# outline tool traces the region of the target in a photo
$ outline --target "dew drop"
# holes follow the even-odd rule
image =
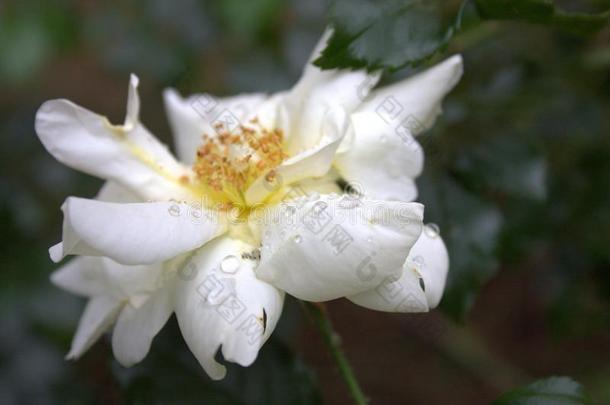
[[[427,236],[434,239],[435,238],[440,234],[440,229],[438,225],[433,223],[430,223],[425,225],[424,230]]]
[[[420,255],[418,255],[413,258],[413,262],[419,266],[422,267],[426,264],[425,263],[424,258]],[[416,272],[417,271],[419,275],[419,273],[416,268]]]
[[[172,204],[168,209],[169,214],[175,217],[180,216],[180,206],[176,205],[178,204]]]
[[[297,234],[293,237],[293,241],[298,244],[300,244],[302,241],[302,236]]]
[[[239,269],[240,265],[240,261],[237,257],[232,255],[229,255],[222,259],[222,260],[220,264],[221,271],[228,274],[235,274]]]
[[[387,141],[388,140],[386,135],[382,135],[380,138],[380,142],[382,143],[386,143]]]

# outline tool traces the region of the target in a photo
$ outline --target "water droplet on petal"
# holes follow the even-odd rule
[[[421,267],[425,265],[425,263],[424,258],[420,255],[418,255],[414,257],[413,260],[414,263]],[[415,269],[418,274],[420,273]],[[419,275],[420,277],[422,276],[420,275]]]
[[[300,244],[302,241],[302,236],[297,234],[298,235],[293,236],[293,240],[295,243]]]
[[[424,231],[428,237],[433,238],[437,238],[440,233],[440,229],[438,225],[433,223],[425,224]]]
[[[380,142],[382,143],[386,143],[387,141],[388,140],[386,135],[382,135],[380,138]]]
[[[232,255],[229,255],[222,259],[222,260],[220,264],[221,271],[228,274],[235,274],[239,269],[240,265],[240,261],[237,257]]]

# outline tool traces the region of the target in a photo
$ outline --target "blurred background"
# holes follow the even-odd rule
[[[597,404],[610,402],[610,27],[580,37],[542,24],[508,21],[481,21],[467,13],[463,27],[446,49],[427,65],[459,51],[465,58],[465,76],[444,103],[444,114],[422,139],[427,159],[424,176],[419,179],[420,199],[426,206],[426,221],[438,224],[451,254],[450,278],[441,307],[428,314],[389,314],[370,311],[341,300],[328,303],[328,310],[357,376],[373,404],[486,404],[506,391],[545,376],[568,375],[579,381]],[[229,364],[228,378],[214,383],[203,372],[186,347],[173,318],[156,339],[145,362],[126,370],[114,361],[107,339],[102,339],[78,362],[63,361],[85,302],[51,286],[48,276],[56,266],[48,259],[47,248],[59,240],[61,232],[61,202],[70,195],[93,197],[102,182],[71,170],[56,162],[42,147],[33,129],[35,111],[45,99],[67,98],[117,122],[123,121],[129,72],[141,77],[142,120],[162,141],[172,142],[161,96],[163,88],[173,86],[185,94],[205,91],[219,96],[252,91],[272,92],[290,87],[297,80],[310,51],[327,23],[327,2],[321,0],[127,1],[113,5],[90,1],[0,1],[0,351],[0,404],[166,404],[170,403],[281,404],[347,403],[350,397],[316,329],[295,300],[289,299],[277,330],[249,369]],[[610,8],[610,1],[562,1],[567,10],[598,11]],[[388,83],[414,73],[410,67],[385,76]]]

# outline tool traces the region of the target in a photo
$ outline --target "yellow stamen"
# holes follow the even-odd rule
[[[193,168],[196,177],[196,181],[209,187],[213,192],[212,198],[217,202],[218,209],[229,210],[235,207],[247,208],[244,197],[245,191],[257,178],[266,173],[266,180],[273,180],[276,175],[275,169],[287,156],[282,147],[283,139],[283,131],[278,129],[270,130],[261,126],[256,118],[250,120],[248,126],[241,126],[233,131],[227,130],[221,122],[214,125],[218,135],[214,137],[203,134],[203,144],[197,149],[197,158]]]

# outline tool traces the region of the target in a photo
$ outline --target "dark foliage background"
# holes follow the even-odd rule
[[[361,384],[374,403],[485,404],[509,390],[551,375],[568,375],[579,381],[595,403],[610,403],[610,30],[605,13],[588,20],[578,12],[598,13],[610,8],[608,0],[572,1],[521,0],[472,1],[462,10],[461,29],[446,35],[462,2],[449,0],[437,8],[439,42],[431,48],[412,43],[409,50],[384,48],[398,52],[383,60],[396,69],[383,80],[395,81],[454,52],[465,55],[465,77],[444,104],[444,114],[422,140],[428,156],[424,175],[418,182],[428,221],[438,224],[451,252],[450,278],[441,309],[425,315],[383,314],[362,309],[342,300],[327,305]],[[345,403],[349,396],[318,334],[294,300],[288,301],[280,326],[251,369],[230,365],[227,380],[214,384],[204,375],[183,342],[173,319],[155,341],[149,357],[140,365],[126,371],[113,360],[107,340],[98,343],[80,362],[63,361],[84,302],[52,287],[47,279],[53,268],[46,249],[60,238],[62,201],[69,195],[93,196],[101,182],[65,168],[44,151],[33,130],[34,112],[44,100],[63,96],[119,122],[123,117],[129,72],[141,76],[142,120],[165,142],[171,141],[161,99],[162,88],[173,85],[185,93],[205,91],[220,95],[252,91],[275,91],[289,87],[299,77],[303,64],[330,17],[340,28],[342,16],[368,16],[368,1],[337,1],[329,14],[322,0],[128,1],[113,5],[90,1],[1,1],[0,6],[0,293],[0,404],[116,404],[216,403],[223,404]],[[348,54],[335,55],[324,63],[378,67],[370,40],[363,36]],[[571,381],[554,380],[507,395],[498,404],[518,403],[520,396],[557,385],[573,393]],[[413,23],[397,14],[391,24]],[[348,24],[340,45],[350,41]]]

